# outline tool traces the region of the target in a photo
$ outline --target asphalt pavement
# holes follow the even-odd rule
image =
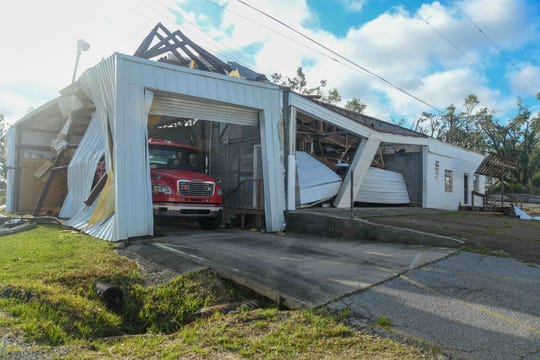
[[[472,359],[540,359],[540,268],[516,260],[468,253],[460,253],[448,258],[408,272],[396,278],[334,302],[329,307],[335,310],[348,309],[354,319],[375,323],[380,316],[387,316],[391,323],[388,332],[437,345],[453,358]]]

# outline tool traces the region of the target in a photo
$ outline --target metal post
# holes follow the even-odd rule
[[[77,70],[80,57],[81,53],[81,49],[78,49],[77,52],[76,60],[72,77],[72,83],[74,83],[75,82]]]
[[[355,171],[351,170],[350,185],[350,218],[353,219],[354,217],[354,172]]]
[[[504,181],[502,177],[500,178],[501,184],[501,211],[503,211],[504,205]]]

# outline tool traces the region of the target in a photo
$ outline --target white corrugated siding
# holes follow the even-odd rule
[[[90,193],[93,180],[97,164],[104,153],[104,148],[103,133],[96,113],[92,118],[88,127],[68,167],[68,193],[61,209],[59,217],[64,218],[72,218],[74,215],[85,207],[84,201]]]
[[[273,85],[242,80],[222,75],[116,54],[118,65],[116,134],[121,134],[126,140],[118,141],[115,145],[116,155],[118,162],[116,177],[118,196],[117,217],[123,220],[118,222],[120,236],[132,235],[131,228],[141,227],[141,223],[152,217],[149,170],[146,141],[147,115],[145,111],[144,90],[147,89],[162,97],[167,92],[171,98],[186,96],[208,102],[213,102],[257,112],[261,135],[266,226],[268,231],[277,231],[283,229],[285,204],[283,166],[281,156],[279,123],[281,94],[278,87]]]
[[[335,196],[339,191],[342,181],[341,177],[332,170],[309,154],[304,152],[296,151],[296,162],[298,178],[299,193],[301,206],[309,206],[310,204],[328,200]]]
[[[410,202],[407,189],[403,175],[397,172],[382,169],[373,167],[370,167],[355,199],[355,201],[360,202],[382,204],[407,204]]]
[[[143,69],[134,67],[117,54],[117,79],[115,133],[115,150],[114,154],[116,199],[115,208],[117,219],[117,236],[122,239],[153,234],[153,217],[151,191],[150,171],[148,155],[148,142],[147,126],[148,114],[147,101],[143,77]],[[153,77],[163,79],[164,74],[157,72]]]
[[[191,98],[205,104],[207,113],[212,113],[212,120],[218,120],[220,112],[226,110],[225,119],[240,122],[244,125],[260,125],[263,169],[266,225],[269,232],[283,229],[285,204],[284,185],[280,141],[280,108],[281,94],[279,88],[273,85],[247,81],[222,75],[199,71],[118,54],[116,54],[84,72],[78,83],[95,105],[92,121],[69,169],[69,193],[61,212],[61,216],[72,216],[68,224],[91,235],[105,240],[116,241],[138,236],[151,235],[153,231],[152,205],[147,140],[147,122],[153,92],[162,97],[167,94],[176,99]],[[103,191],[91,207],[81,203],[88,195],[96,160],[105,154],[107,169],[114,172],[114,213],[106,219],[92,225],[88,223],[101,196],[105,196]],[[158,99],[156,104],[163,105],[167,100]],[[11,206],[13,196],[9,196]]]
[[[229,123],[244,126],[258,126],[258,111],[246,108],[213,102],[203,101],[199,99],[192,98],[172,97],[165,97],[156,95],[151,107],[150,114],[155,115],[164,115],[190,119],[195,118],[213,121]]]
[[[115,141],[111,142],[109,135],[110,131],[114,140],[115,128],[116,95],[116,61],[115,56],[111,56],[85,72],[80,79],[80,85],[94,103],[96,108],[86,134],[80,146],[88,151],[77,149],[77,163],[67,172],[71,171],[74,178],[68,180],[68,193],[82,190],[83,194],[71,194],[62,210],[65,214],[77,211],[68,224],[91,235],[108,241],[118,241],[126,238],[119,235],[116,224],[117,220],[117,209],[111,216],[100,222],[91,225],[87,224],[98,201],[97,199],[91,207],[86,206],[81,202],[89,194],[88,185],[90,173],[96,172],[94,159],[104,153],[108,170],[116,165],[112,162],[111,149],[116,145]],[[98,148],[101,140],[101,150]]]

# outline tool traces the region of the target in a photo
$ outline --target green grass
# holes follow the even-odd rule
[[[423,355],[418,349],[402,345],[390,339],[382,339],[354,330],[338,321],[334,317],[311,311],[282,311],[272,308],[243,312],[232,315],[218,315],[189,324],[171,336],[135,337],[118,341],[96,341],[93,350],[82,353],[82,358],[141,358],[150,359],[205,358],[290,359],[418,359]]]
[[[98,241],[83,235],[69,232],[63,232],[57,226],[40,226],[36,229],[0,238],[0,309],[14,316],[0,321],[22,329],[26,338],[54,345],[61,344],[76,338],[94,338],[121,333],[123,320],[121,315],[108,311],[99,301],[93,287],[95,282],[101,279],[123,286],[141,282],[142,278],[135,265],[117,256],[111,250],[113,245]]]
[[[66,358],[72,358],[75,352],[78,358],[223,358],[228,356],[235,358],[297,359],[326,358],[330,359],[353,358],[417,358],[423,354],[416,348],[400,344],[392,340],[378,338],[352,329],[341,322],[348,316],[347,312],[332,316],[310,311],[282,311],[275,308],[254,310],[205,318],[197,318],[192,314],[202,307],[244,299],[255,295],[208,270],[180,276],[163,285],[144,287],[143,275],[134,263],[113,253],[114,245],[85,235],[62,230],[56,226],[39,226],[31,231],[0,237],[0,327],[23,334],[25,339],[36,342],[35,351],[46,353],[60,344],[69,347]],[[121,311],[115,312],[106,308],[97,297],[93,286],[98,279],[109,282],[124,290],[125,306]],[[25,351],[15,344],[0,349],[5,354],[16,355]]]
[[[391,322],[388,317],[389,316],[384,315],[380,315],[376,320],[377,325],[384,327],[388,327],[391,326]]]

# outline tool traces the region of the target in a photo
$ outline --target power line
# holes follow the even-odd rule
[[[241,4],[265,16],[278,23],[299,35],[305,39],[315,44],[336,56],[368,74],[372,77],[389,86],[403,93],[438,112],[438,113],[442,113],[442,111],[430,104],[409,92],[363,66],[351,60],[328,47],[308,36],[297,30],[291,26],[259,9],[241,0],[236,0]],[[230,12],[230,10],[219,5],[210,0],[205,0],[208,2],[220,7]],[[318,51],[316,51],[328,57],[341,64],[338,60]],[[264,27],[264,26],[256,22],[251,19],[247,18],[250,21]],[[298,43],[309,48],[309,46],[296,41]]]
[[[540,88],[512,61],[510,57],[506,55],[506,53],[502,51],[492,39],[470,18],[454,0],[450,0],[454,5],[467,20],[480,32],[497,51],[517,70],[529,83],[539,91],[540,91]]]
[[[337,59],[322,51],[308,45],[286,35],[277,31],[276,30],[258,22],[254,21],[254,20],[221,5],[210,0],[205,0],[209,3],[224,10],[249,21],[267,30],[285,38],[298,44],[309,49],[314,52],[331,59],[333,61],[349,68],[354,71],[361,73],[363,75],[368,76],[376,80],[380,80],[377,77],[369,73],[361,72],[358,68],[347,63],[344,63]]]
[[[257,22],[247,17],[221,5],[210,0],[205,0],[209,3],[220,8],[237,16],[245,19],[267,30],[285,38],[305,47],[317,53],[326,57],[329,57],[329,55],[308,45],[291,38],[286,35],[279,32],[274,29]],[[333,58],[330,59],[339,63],[339,60]]]
[[[468,55],[451,40],[434,26],[426,19],[420,15],[418,11],[414,11],[409,5],[405,3],[405,5],[410,11],[415,13],[415,15],[427,25],[440,36],[446,41],[455,49],[470,62],[478,67],[482,73],[490,77],[489,75],[482,65]],[[496,79],[490,78],[493,80],[503,89],[505,89],[508,94],[512,95],[512,91],[504,84]]]
[[[166,15],[174,14],[182,17],[184,21],[190,24],[197,30],[204,35],[213,41],[213,42],[229,49],[231,53],[238,55],[243,58],[254,64],[252,60],[236,52],[225,45],[218,42],[201,29],[200,27],[189,20],[180,12],[172,8],[161,0],[158,0],[158,3],[163,7],[156,8],[150,5],[143,0],[142,1],[143,4],[154,11],[158,15],[160,19],[159,21],[163,23],[164,22],[161,18],[166,12],[170,12]],[[206,44],[206,46],[210,47],[216,51],[225,53],[225,52],[206,40],[202,39],[201,37],[194,33],[189,36],[199,39],[198,42]],[[239,62],[237,57],[229,54],[228,57],[233,60]],[[168,25],[173,25],[167,21]],[[178,26],[175,22],[174,26]]]

